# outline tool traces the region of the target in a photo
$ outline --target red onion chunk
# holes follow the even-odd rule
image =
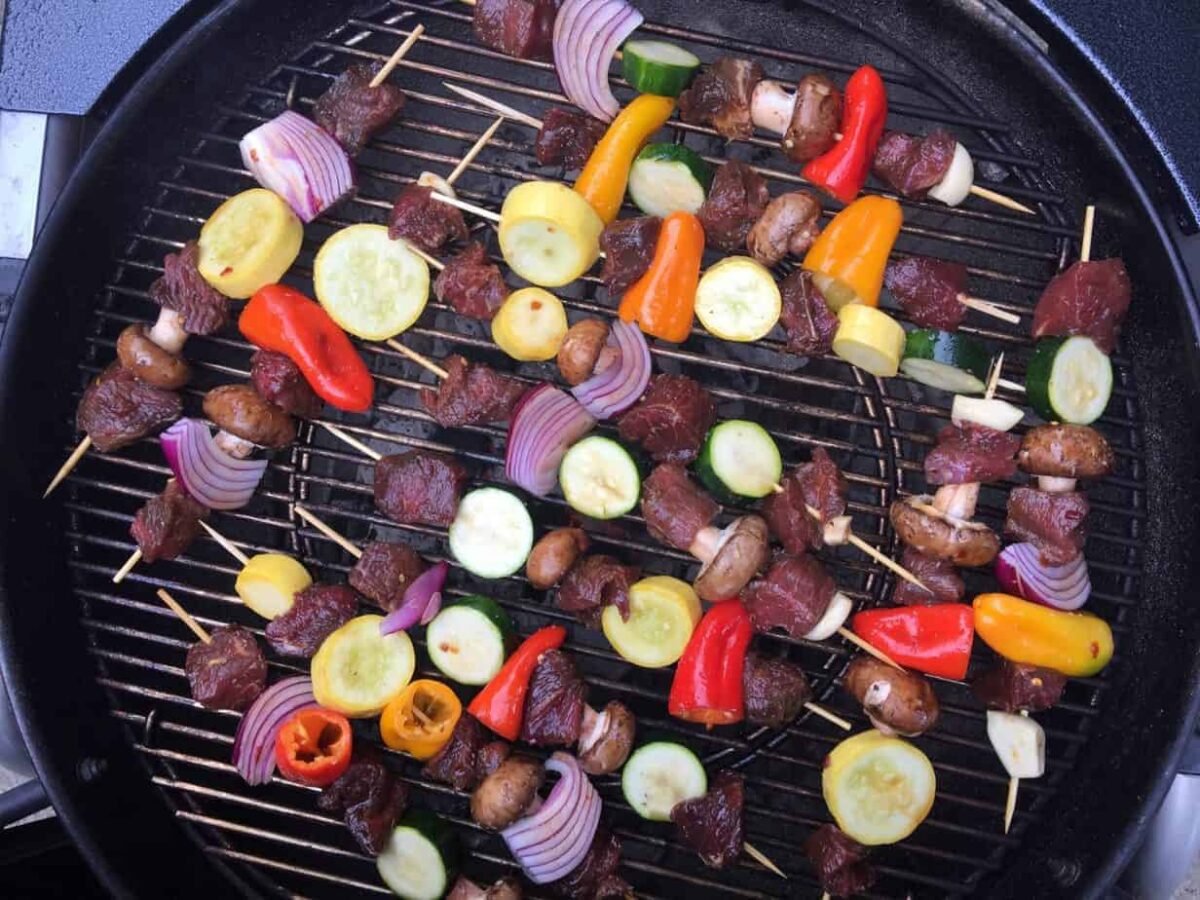
[[[545,884],[563,878],[578,866],[586,855],[597,830],[601,808],[600,797],[575,758],[563,752],[555,752],[547,762],[546,768],[559,774],[560,778],[544,803],[531,814],[517,821],[501,833],[512,854],[521,865],[529,879],[536,884]]]
[[[573,103],[601,121],[611,121],[620,110],[620,105],[612,93],[609,81],[610,67],[616,51],[624,41],[645,20],[641,13],[624,0],[564,0],[560,7],[553,34],[553,48],[555,67],[565,94]]]
[[[310,222],[354,188],[354,173],[349,157],[335,139],[312,121],[289,110],[245,134],[239,145],[243,162],[260,184],[281,196],[304,222]]]
[[[569,447],[589,432],[596,425],[596,419],[569,394],[548,384],[543,384],[526,393],[512,415],[506,452],[505,473],[511,481],[537,496],[547,496],[556,486],[559,465]]]
[[[428,624],[441,608],[442,596],[441,592],[446,580],[449,569],[448,563],[443,560],[428,569],[409,584],[405,591],[400,605],[380,622],[380,634],[386,635],[409,628],[416,624]]]
[[[618,320],[611,328],[608,343],[618,351],[617,361],[572,389],[572,393],[592,416],[600,420],[607,420],[629,408],[642,396],[648,386],[652,369],[650,350],[641,330],[635,325]]]
[[[1077,610],[1085,604],[1090,595],[1091,587],[1086,561],[1081,554],[1063,566],[1048,566],[1042,563],[1037,548],[1031,543],[1015,543],[1004,548],[995,561],[995,575],[1002,588],[1027,600],[1065,611]]]
[[[266,460],[238,459],[223,451],[216,443],[207,424],[195,419],[183,418],[177,421],[160,436],[160,443],[167,461],[178,483],[192,499],[211,509],[231,510],[240,508],[248,503],[258,486],[267,467]]]
[[[275,744],[278,731],[286,721],[302,710],[317,707],[310,677],[298,675],[276,682],[259,695],[247,710],[238,726],[233,747],[233,762],[238,772],[249,785],[259,785],[269,783],[275,770]]]

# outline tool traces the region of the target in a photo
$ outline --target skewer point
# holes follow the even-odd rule
[[[746,853],[770,871],[780,877],[786,880],[788,877],[773,861],[749,842],[744,842],[743,847]]]
[[[395,339],[387,339],[384,344],[408,359],[420,365],[424,368],[443,380],[449,377],[448,371],[444,369],[423,355],[405,346]]]
[[[112,578],[112,583],[117,584],[121,583],[128,574],[138,563],[142,558],[142,553],[140,549],[136,549],[133,553],[117,571]]]
[[[336,543],[357,559],[362,557],[362,550],[355,544],[343,536],[330,526],[300,504],[295,504],[294,509],[298,516],[311,525],[328,538]]]
[[[463,97],[479,104],[506,117],[538,129],[543,128],[543,121],[537,118],[477,92],[457,85],[451,82],[443,82],[446,88]]]
[[[156,592],[158,597],[195,633],[200,640],[206,644],[211,643],[212,639],[207,631],[164,589],[160,588]]]
[[[852,631],[844,627],[840,627],[837,632],[840,636],[875,658],[899,670],[904,671],[903,667],[882,651],[875,647]]]
[[[372,448],[345,432],[340,428],[330,423],[320,420],[312,420],[317,424],[342,441],[375,461],[380,460],[383,455],[379,453]]]
[[[505,122],[505,115],[500,115],[476,140],[472,146],[462,158],[447,178],[446,182],[451,185],[462,175],[487,144],[501,125]]]
[[[1014,817],[1019,786],[1020,778],[1012,777],[1009,782],[1007,794],[1004,818],[1004,833],[1008,834]]]
[[[217,543],[240,563],[244,566],[249,562],[249,558],[239,548],[209,525],[206,521],[200,520],[200,524],[213,540]]]
[[[1038,215],[1035,210],[1015,200],[997,192],[973,184],[970,189],[970,193],[1009,209],[1031,215]]]
[[[60,468],[50,482],[42,495],[43,499],[47,498],[55,489],[71,472],[92,445],[91,435],[85,435]]]
[[[1090,261],[1095,212],[1095,205],[1089,204],[1085,209],[1083,229],[1081,241],[1080,261]]]

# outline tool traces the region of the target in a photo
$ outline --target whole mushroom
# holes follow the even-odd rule
[[[536,543],[530,553],[526,563],[526,576],[535,589],[546,590],[558,583],[566,574],[590,544],[585,532],[581,528],[565,527],[550,531]]]
[[[710,525],[698,532],[689,551],[703,563],[693,586],[700,598],[708,602],[713,602],[734,597],[767,562],[769,551],[769,536],[767,524],[760,516],[749,515],[736,519],[723,530]]]
[[[933,728],[940,716],[940,707],[936,695],[928,681],[919,674],[894,667],[871,656],[860,655],[851,662],[844,679],[846,690],[859,702],[874,725],[882,732],[911,736],[919,735]]]
[[[523,816],[533,802],[544,780],[544,770],[541,763],[528,757],[518,755],[507,758],[479,784],[472,795],[470,804],[473,819],[482,827],[493,830],[502,830]]]
[[[986,565],[992,561],[1000,550],[1000,539],[990,528],[981,523],[961,520],[943,513],[932,505],[932,497],[919,496],[893,502],[890,511],[890,519],[898,537],[903,543],[929,555],[948,560],[958,566],[966,567]]]
[[[609,326],[605,321],[597,318],[586,318],[576,323],[569,328],[557,354],[557,363],[564,380],[572,386],[578,385],[592,376],[600,368],[599,364],[607,343],[610,331]]]
[[[166,390],[177,390],[186,384],[190,376],[188,364],[181,356],[170,352],[151,340],[144,325],[132,324],[124,329],[117,340],[116,351],[121,365],[142,381],[152,386]]]
[[[577,749],[579,762],[586,773],[593,775],[609,774],[621,768],[630,754],[635,736],[636,722],[634,714],[620,701],[610,701],[599,714],[589,706],[585,706]]]

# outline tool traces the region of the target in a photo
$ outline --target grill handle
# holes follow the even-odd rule
[[[0,829],[50,806],[50,801],[40,781],[35,778],[0,794]]]

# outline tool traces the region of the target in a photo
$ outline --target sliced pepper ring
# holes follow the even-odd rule
[[[411,683],[395,698],[387,704],[380,717],[380,733],[385,744],[390,748],[408,753],[418,760],[427,760],[436,754],[448,741],[462,713],[462,704],[452,689],[446,685],[430,679],[421,679]]]
[[[334,711],[317,707],[301,710],[282,725],[276,736],[275,752],[277,765],[285,778],[301,784],[322,787],[330,784],[343,774],[349,765],[352,747],[352,729],[346,717]]]

